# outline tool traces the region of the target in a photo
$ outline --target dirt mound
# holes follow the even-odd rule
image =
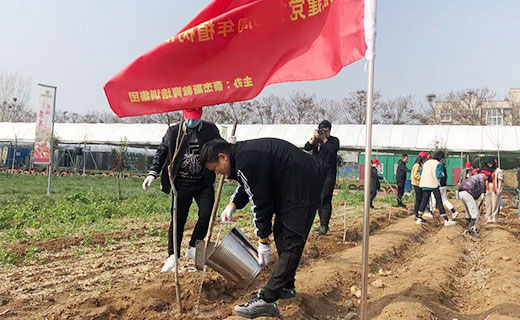
[[[411,302],[407,303],[403,302],[396,302],[388,305],[382,310],[380,315],[375,319],[382,320],[405,319],[432,320],[437,319],[433,314],[431,310],[427,309],[423,304],[416,302]]]

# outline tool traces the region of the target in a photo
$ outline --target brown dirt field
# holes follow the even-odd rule
[[[274,262],[264,271],[250,288],[242,289],[228,282],[215,272],[207,272],[197,309],[198,291],[203,275],[199,272],[193,272],[193,264],[182,258],[180,280],[182,291],[184,314],[179,314],[176,309],[173,274],[161,274],[159,270],[165,257],[165,242],[159,237],[149,237],[143,229],[133,228],[120,233],[95,235],[88,245],[84,245],[81,238],[60,239],[31,245],[43,248],[36,259],[25,265],[13,266],[0,266],[0,273],[6,281],[0,282],[0,318],[19,319],[240,319],[231,315],[233,305],[244,301],[250,293],[264,283],[273,267]],[[475,238],[462,234],[465,223],[460,217],[458,226],[441,227],[432,222],[419,227],[406,213],[385,207],[372,214],[369,265],[369,319],[490,319],[520,319],[520,223],[516,215],[516,210],[504,209],[498,225],[481,224],[480,237]],[[279,306],[284,319],[356,319],[359,312],[359,297],[361,262],[361,217],[349,219],[347,225],[347,241],[343,242],[343,217],[337,212],[332,223],[331,234],[326,237],[310,236],[297,276],[298,296],[290,301],[281,301]],[[28,245],[18,242],[19,251],[24,252]]]
[[[173,274],[166,275],[159,272],[165,257],[165,239],[147,236],[148,226],[134,227],[124,231],[92,235],[86,245],[82,237],[76,236],[32,243],[18,242],[4,247],[23,256],[29,247],[39,247],[37,258],[19,266],[0,266],[0,272],[6,280],[0,284],[0,314],[1,318],[48,319],[67,319],[71,318],[86,319],[162,319],[166,317],[182,319],[205,318],[223,318],[231,315],[232,306],[246,297],[253,290],[265,282],[274,264],[261,274],[253,286],[246,290],[237,288],[212,271],[207,273],[202,292],[198,315],[194,311],[202,274],[194,271],[192,263],[182,257],[180,267],[184,315],[178,315],[176,310]],[[361,239],[362,226],[360,217],[348,219],[347,228],[347,242],[343,242],[343,216],[338,213],[332,223],[330,235],[323,238],[311,233],[301,264],[302,268],[316,260],[354,246]],[[374,213],[371,228],[374,233],[396,220],[400,210],[393,210],[389,221],[388,208]],[[247,233],[253,232],[247,228],[242,228]],[[188,232],[194,225],[187,225]]]

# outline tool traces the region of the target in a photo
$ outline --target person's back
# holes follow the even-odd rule
[[[474,199],[478,199],[481,195],[481,194],[485,192],[486,185],[486,181],[487,177],[482,173],[480,173],[471,176],[464,180],[459,186],[459,191],[465,191],[469,193],[473,196]]]
[[[291,207],[311,202],[318,203],[321,189],[317,189],[315,185],[321,185],[319,181],[323,180],[328,168],[325,163],[298,149],[297,147],[286,141],[274,138],[261,138],[236,143],[237,161],[237,169],[246,166],[250,166],[252,162],[256,163],[258,170],[257,174],[265,175],[265,178],[269,180],[270,190],[275,206],[275,210],[286,210]]]
[[[439,180],[437,174],[437,168],[440,162],[434,159],[430,159],[424,163],[421,174],[420,185],[421,188],[435,189],[439,187],[440,185]]]

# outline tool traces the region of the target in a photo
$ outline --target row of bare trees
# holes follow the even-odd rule
[[[342,100],[322,99],[304,92],[294,92],[287,97],[271,95],[247,101],[229,103],[205,108],[204,119],[217,123],[231,123],[235,119],[244,124],[315,124],[324,119],[328,119],[337,124],[364,124],[366,120],[366,93],[363,89],[348,93]],[[442,96],[428,95],[425,99],[417,101],[412,95],[400,96],[394,99],[383,99],[381,92],[376,92],[374,98],[374,122],[382,124],[440,124],[439,109],[449,110],[454,124],[465,124],[482,125],[486,124],[485,111],[486,105],[495,98],[496,94],[487,88],[450,91]],[[0,122],[35,122],[35,115],[29,105],[32,81],[12,72],[0,72]],[[93,111],[82,114],[57,110],[56,115],[56,122],[81,123],[169,123],[179,118],[178,112],[140,116],[136,117],[119,118],[111,112],[103,112]],[[514,117],[513,124],[520,123],[519,117]]]

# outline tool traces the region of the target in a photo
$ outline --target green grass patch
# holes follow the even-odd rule
[[[122,181],[122,193],[125,199],[120,202],[117,198],[117,190],[116,179],[108,177],[52,177],[52,187],[51,195],[46,196],[47,177],[43,176],[17,175],[0,175],[0,244],[12,242],[19,239],[36,240],[53,239],[78,234],[86,237],[81,244],[87,247],[92,241],[91,234],[126,230],[128,221],[140,221],[157,225],[167,224],[170,220],[171,195],[164,194],[159,188],[160,184],[157,180],[148,191],[144,192],[141,187],[142,179],[138,178],[129,178]],[[227,183],[224,188],[219,212],[224,208],[235,186]],[[187,219],[193,221],[197,219],[197,207],[194,201]],[[157,229],[152,229],[153,236],[164,236],[164,233]],[[4,258],[9,261],[13,259]]]

